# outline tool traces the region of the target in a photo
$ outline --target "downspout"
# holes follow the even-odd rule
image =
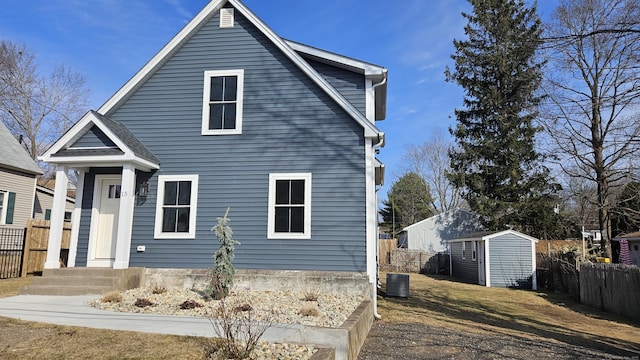
[[[379,274],[379,238],[378,229],[376,228],[375,250],[376,252],[376,283],[372,287],[372,292],[373,312],[374,318],[379,320],[383,317],[377,312],[377,294]],[[374,150],[378,147],[384,147],[385,143],[385,134],[381,132],[377,136],[377,142],[372,144],[372,150]],[[372,89],[374,90],[374,100],[375,98],[375,89],[380,86],[384,85],[387,81],[387,76],[384,76],[382,80],[376,84],[372,85]],[[375,189],[376,207],[377,205],[377,193],[379,189]],[[377,210],[376,212],[376,218],[377,216]]]
[[[376,226],[375,252],[376,250],[376,283],[372,286],[372,290],[373,312],[374,318],[379,320],[383,317],[377,312],[377,293],[379,278],[379,238],[378,229]],[[385,143],[385,133],[378,133],[378,141],[372,146],[374,150],[378,147],[383,147]],[[376,206],[377,204],[377,193],[380,189],[375,189]],[[380,83],[375,86],[381,85]],[[376,212],[376,218],[377,216],[377,210]]]

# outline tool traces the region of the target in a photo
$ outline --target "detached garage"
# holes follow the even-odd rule
[[[490,287],[505,287],[537,289],[535,245],[539,239],[511,230],[496,232],[486,232],[470,234],[449,241],[449,249],[451,257],[450,266],[450,272],[451,276],[466,282],[478,284]]]

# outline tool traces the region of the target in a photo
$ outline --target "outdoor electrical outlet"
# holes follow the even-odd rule
[[[143,245],[139,246],[137,246],[137,252],[144,252],[146,249],[147,248]]]

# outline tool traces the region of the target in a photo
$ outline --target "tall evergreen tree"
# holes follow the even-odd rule
[[[432,210],[432,197],[430,193],[429,187],[424,179],[419,175],[413,172],[409,172],[405,174],[394,183],[387,195],[387,200],[383,201],[384,208],[379,212],[383,219],[383,224],[391,228],[395,237],[404,227],[415,223],[433,215]]]
[[[541,42],[541,23],[534,4],[531,8],[526,7],[523,0],[469,0],[474,12],[461,14],[468,20],[465,30],[468,40],[453,40],[456,51],[451,57],[455,62],[455,70],[446,69],[447,80],[456,83],[465,89],[463,109],[456,109],[457,126],[449,130],[456,140],[459,150],[450,153],[451,165],[450,179],[460,189],[472,210],[484,217],[487,226],[496,230],[504,229],[507,225],[526,231],[534,230],[534,221],[541,211],[553,212],[553,206],[548,195],[550,191],[548,170],[542,165],[543,157],[535,148],[535,136],[539,130],[534,124],[541,99],[537,92],[541,83],[543,62],[536,59],[536,52]],[[541,201],[549,204],[541,209]]]

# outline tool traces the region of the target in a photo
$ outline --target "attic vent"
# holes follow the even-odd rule
[[[220,11],[220,28],[232,28],[234,25],[234,8],[221,8]]]

